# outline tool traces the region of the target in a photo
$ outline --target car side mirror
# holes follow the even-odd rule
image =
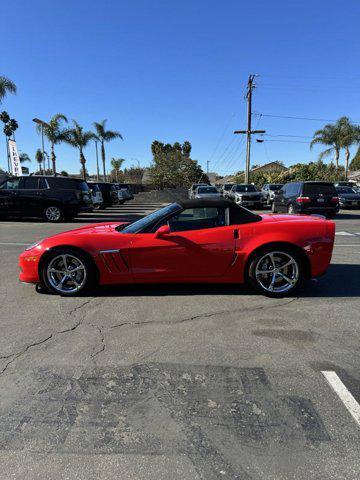
[[[168,225],[164,225],[160,227],[159,228],[156,232],[155,237],[156,235],[156,238],[164,236],[170,234],[170,227]]]

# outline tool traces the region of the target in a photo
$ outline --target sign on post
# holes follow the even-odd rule
[[[11,140],[9,138],[8,142],[10,159],[11,172],[14,176],[18,176],[22,173],[20,161],[17,149],[16,142],[13,140]]]

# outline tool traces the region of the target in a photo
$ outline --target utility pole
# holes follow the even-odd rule
[[[206,161],[207,167],[207,176],[209,173],[209,165],[210,161],[208,160]]]
[[[96,140],[94,140],[96,149],[96,160],[97,176],[97,181],[99,182],[100,175],[99,174],[99,170],[98,153],[98,141]]]
[[[254,82],[256,75],[252,74],[248,77],[247,92],[246,96],[247,100],[247,130],[242,130],[234,131],[234,134],[246,134],[247,138],[246,155],[245,181],[245,183],[249,183],[250,169],[251,144],[251,134],[258,134],[265,133],[265,130],[251,130],[252,116],[252,92],[255,87]]]

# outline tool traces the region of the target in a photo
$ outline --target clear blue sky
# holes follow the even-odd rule
[[[234,129],[246,127],[246,105],[243,97],[249,72],[259,74],[254,99],[254,110],[266,114],[335,119],[344,114],[360,122],[359,28],[360,4],[358,0],[337,1],[321,0],[259,0],[252,2],[237,0],[182,0],[178,2],[166,0],[123,0],[83,1],[14,0],[10,3],[1,2],[1,47],[0,74],[12,78],[18,86],[18,96],[7,96],[1,108],[9,111],[21,124],[16,136],[19,149],[26,152],[32,157],[40,142],[31,120],[35,116],[46,120],[59,111],[90,129],[93,122],[108,118],[108,127],[121,131],[125,141],[115,141],[107,146],[108,157],[114,156],[126,158],[125,167],[140,162],[143,167],[151,162],[150,144],[155,139],[166,142],[190,140],[193,147],[192,156],[204,166],[210,158],[210,169],[225,174],[244,168],[245,153],[241,137],[231,134]],[[253,146],[252,164],[281,159],[285,164],[316,159],[319,149],[310,152],[308,144],[269,141]],[[254,126],[266,129],[269,134],[309,136],[325,122],[292,120],[263,117],[254,119]],[[78,173],[80,166],[76,150],[64,145],[57,148],[58,168]],[[93,146],[85,151],[90,172],[95,172],[95,155]],[[5,141],[1,140],[0,166],[4,167]],[[309,141],[301,138],[268,137],[273,140]]]

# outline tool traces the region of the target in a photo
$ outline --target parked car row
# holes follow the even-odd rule
[[[10,177],[5,179],[0,183],[0,218],[13,217],[40,217],[50,222],[69,221],[82,212],[90,212],[94,209],[104,208],[116,204],[122,204],[133,197],[128,185],[99,182],[86,182],[80,179],[57,176],[40,176],[33,175],[29,176]]]
[[[271,206],[273,213],[282,212],[292,214],[296,213],[319,214],[326,216],[328,218],[333,218],[339,210],[339,208],[360,208],[360,188],[350,182],[341,182],[335,183],[319,181],[304,181],[300,182],[290,182],[284,185],[276,183],[272,184],[265,184],[259,191],[254,184],[240,184],[228,183],[217,187],[205,184],[195,184],[189,189],[189,198],[215,198],[219,196],[232,200],[237,204],[245,207],[262,208],[264,205]]]

